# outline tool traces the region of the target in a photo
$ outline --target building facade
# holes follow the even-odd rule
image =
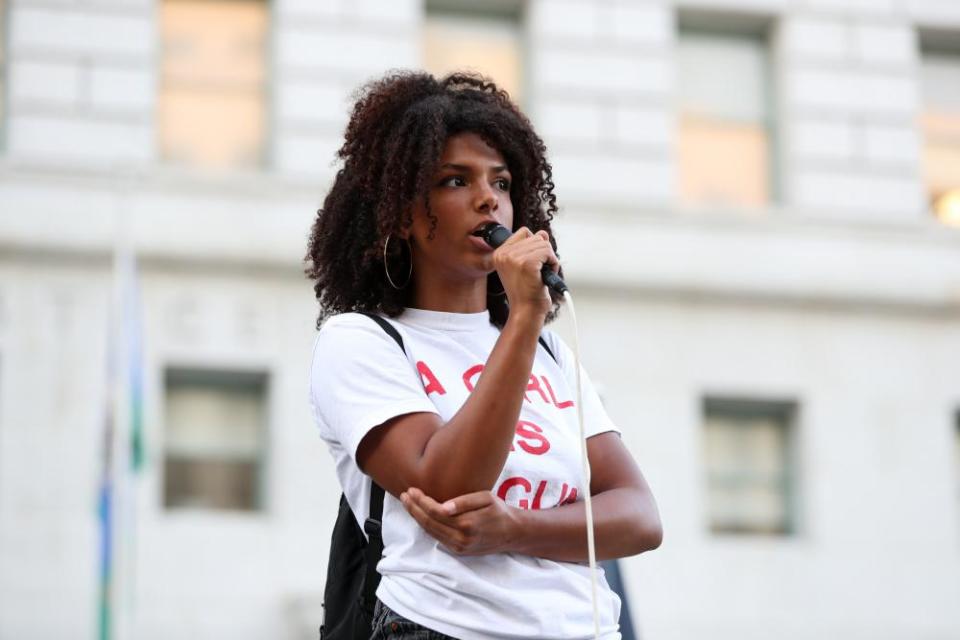
[[[317,307],[302,272],[308,230],[332,177],[353,90],[391,68],[479,68],[511,90],[547,141],[561,208],[556,230],[567,279],[576,295],[583,359],[659,501],[666,539],[660,550],[620,562],[637,635],[654,640],[847,638],[944,640],[960,636],[960,270],[960,5],[944,0],[273,0],[3,0],[0,17],[0,639],[97,638],[101,624],[98,498],[110,424],[119,443],[137,422],[145,456],[136,474],[118,474],[114,527],[120,532],[108,618],[116,638],[315,638],[329,539],[340,491],[307,407],[307,377]],[[135,297],[119,281],[130,254],[136,255]],[[142,386],[118,373],[116,363],[135,362]],[[117,398],[134,387],[143,390],[133,409]],[[138,326],[136,342],[116,343],[128,326]],[[569,318],[561,316],[553,329],[570,336]]]

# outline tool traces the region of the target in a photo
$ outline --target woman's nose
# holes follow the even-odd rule
[[[497,196],[491,186],[486,184],[480,184],[477,196],[477,209],[481,211],[496,211],[499,204]]]

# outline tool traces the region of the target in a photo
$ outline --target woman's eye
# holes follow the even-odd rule
[[[510,181],[505,178],[499,178],[495,183],[497,187],[504,191],[509,191],[510,187]]]
[[[441,181],[441,186],[452,186],[461,187],[466,185],[465,179],[461,176],[449,176]]]

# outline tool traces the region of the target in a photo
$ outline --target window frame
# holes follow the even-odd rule
[[[760,44],[765,53],[762,77],[765,118],[761,124],[766,137],[767,171],[765,186],[767,193],[766,202],[757,207],[739,203],[733,204],[686,201],[680,187],[683,168],[679,156],[679,145],[682,110],[678,100],[675,110],[674,144],[676,173],[676,184],[675,205],[679,210],[689,212],[725,212],[755,216],[764,215],[785,204],[782,137],[783,120],[780,109],[777,65],[778,55],[776,47],[780,16],[770,13],[741,13],[691,8],[678,11],[675,30],[676,46],[680,47],[680,41],[684,34],[753,41]],[[679,66],[674,66],[679,87]]]
[[[159,379],[159,400],[157,408],[159,414],[158,463],[156,502],[158,510],[166,516],[177,516],[183,514],[207,514],[217,516],[225,515],[256,518],[268,515],[272,509],[271,482],[271,463],[274,403],[274,374],[271,367],[261,366],[234,366],[229,364],[171,361],[161,364]],[[237,508],[177,506],[167,504],[166,469],[169,451],[167,411],[168,395],[171,377],[197,382],[200,386],[222,386],[229,389],[260,385],[262,390],[261,421],[259,428],[259,445],[256,456],[252,460],[256,474],[252,506]],[[214,458],[217,461],[238,459],[230,454]],[[181,459],[186,458],[181,454],[174,457]],[[196,457],[205,458],[204,453]]]
[[[519,79],[518,88],[520,99],[511,94],[511,99],[523,109],[528,104],[531,86],[530,77],[530,45],[527,24],[528,3],[521,0],[486,0],[482,3],[472,2],[468,0],[424,0],[421,17],[423,26],[433,17],[461,19],[473,19],[492,21],[513,22],[516,28],[517,36],[517,52],[519,60]],[[421,49],[420,67],[427,71],[423,57],[424,35],[421,31],[420,45]]]
[[[279,129],[279,115],[276,102],[278,94],[276,83],[276,42],[278,27],[276,3],[271,0],[232,0],[239,2],[257,2],[264,5],[265,21],[263,44],[263,78],[261,90],[263,111],[262,129],[263,133],[259,161],[248,166],[209,167],[188,162],[179,162],[165,157],[163,153],[163,131],[160,125],[160,103],[164,86],[164,53],[163,49],[164,37],[160,12],[165,2],[185,2],[190,0],[160,0],[157,9],[157,54],[155,58],[155,100],[152,113],[153,117],[155,161],[167,170],[198,174],[209,173],[220,175],[247,175],[253,173],[270,173],[276,168],[276,133]]]
[[[701,480],[703,489],[702,510],[702,519],[704,530],[709,536],[719,539],[759,539],[788,540],[798,538],[803,533],[801,511],[799,449],[800,437],[801,403],[795,398],[766,397],[743,394],[722,394],[708,393],[701,396],[699,433],[700,439]],[[711,415],[736,419],[762,418],[775,420],[783,430],[783,465],[778,483],[783,502],[784,516],[782,529],[776,531],[718,528],[714,521],[710,502],[712,485],[710,461],[707,448],[707,432]]]
[[[917,48],[918,62],[917,66],[920,104],[920,117],[926,114],[928,104],[925,98],[925,90],[922,73],[926,58],[930,56],[954,58],[960,69],[960,29],[951,29],[920,27],[917,31]],[[918,124],[921,147],[920,176],[924,202],[924,212],[929,219],[940,225],[952,226],[938,218],[934,204],[936,200],[928,186],[928,166],[926,162],[926,154],[928,142],[928,137],[922,123]],[[960,180],[955,187],[947,191],[960,190]],[[960,140],[953,141],[960,150]],[[958,106],[957,112],[960,113],[960,106]]]

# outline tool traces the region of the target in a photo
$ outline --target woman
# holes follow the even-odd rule
[[[339,479],[358,522],[366,520],[371,478],[387,491],[383,517],[384,553],[373,637],[540,638],[593,638],[590,578],[588,567],[572,353],[544,327],[560,306],[541,282],[542,264],[560,271],[550,224],[557,207],[544,146],[525,116],[489,81],[463,73],[438,80],[424,73],[396,73],[365,87],[356,103],[339,156],[344,162],[313,226],[307,258],[321,312],[312,368],[311,395],[316,423],[335,460]],[[661,539],[659,516],[646,483],[584,375],[584,403],[598,559],[618,558],[658,547]],[[600,606],[602,638],[616,638],[620,602],[601,579]],[[494,221],[515,232],[504,245],[494,251],[474,232]],[[376,324],[357,310],[387,317],[403,336],[403,350]]]

